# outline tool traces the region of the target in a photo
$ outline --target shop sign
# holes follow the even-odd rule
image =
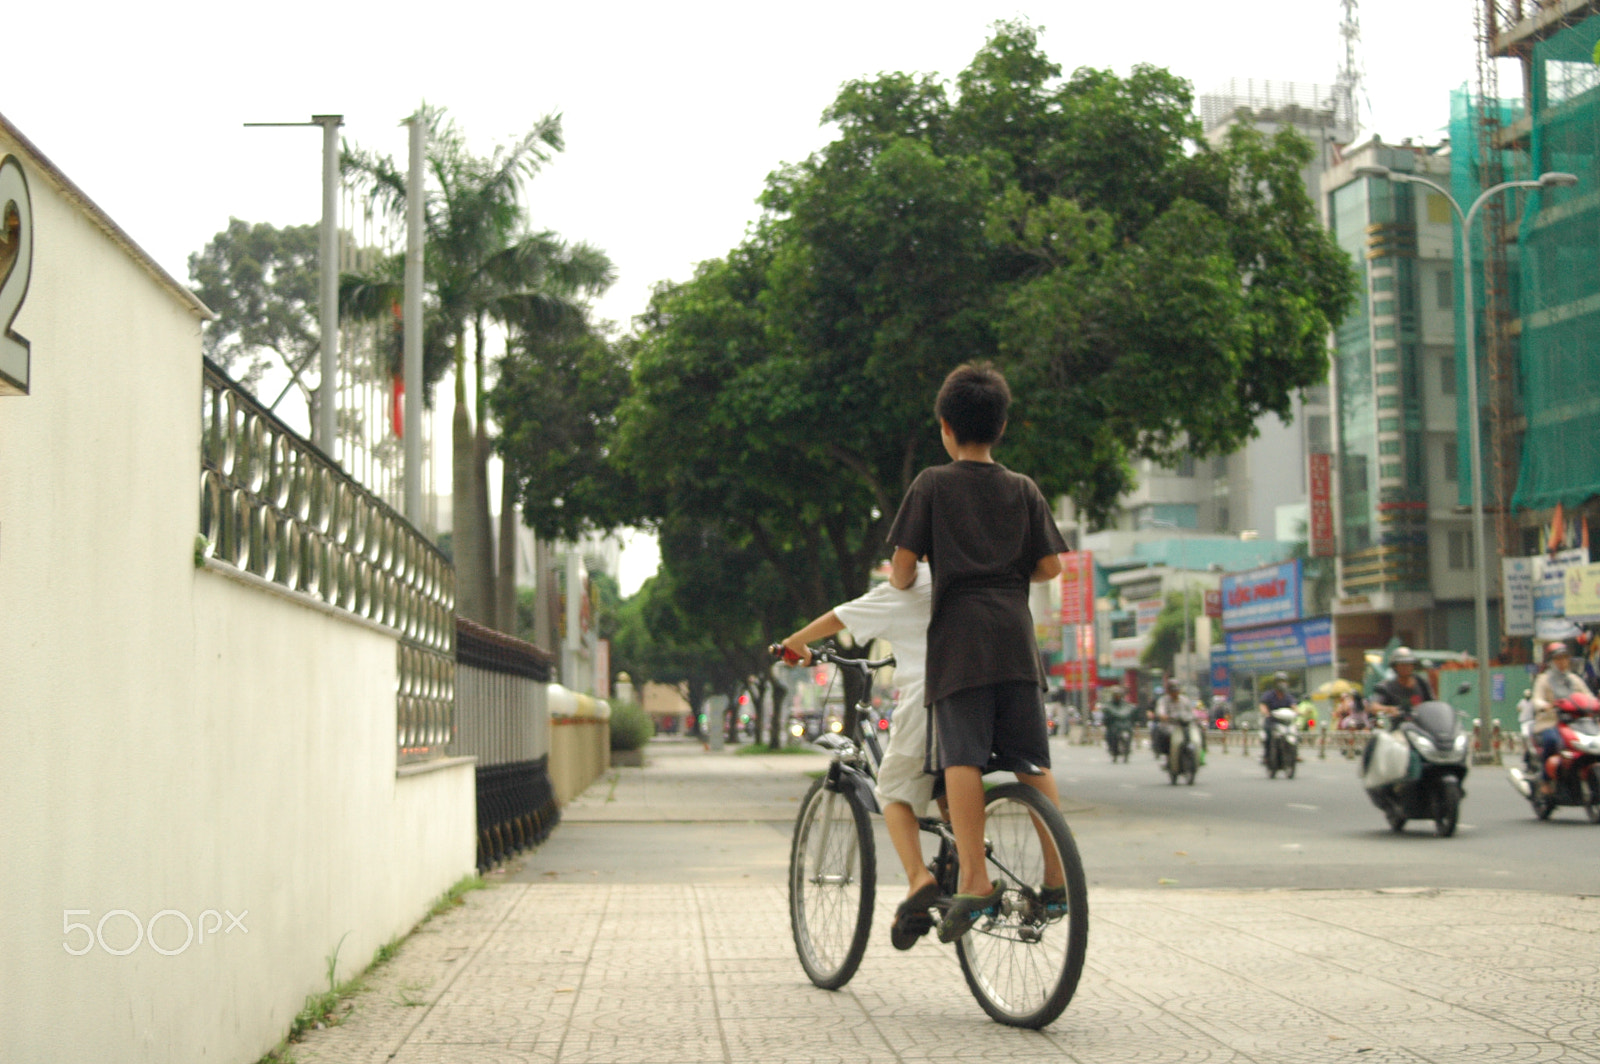
[[[1536,556],[1531,559],[1534,564],[1533,609],[1536,618],[1561,618],[1566,616],[1564,575],[1569,568],[1588,564],[1587,550],[1581,547],[1559,551],[1547,556]]]
[[[1600,564],[1586,564],[1567,568],[1565,575],[1565,610],[1567,619],[1574,622],[1585,623],[1600,622]]]
[[[1222,582],[1222,624],[1225,629],[1244,628],[1271,623],[1299,620],[1301,605],[1301,571],[1299,559],[1246,572],[1225,575]]]
[[[1314,453],[1309,455],[1309,537],[1310,553],[1312,557],[1332,557],[1335,553],[1335,538],[1332,499],[1332,455],[1327,453]]]
[[[1148,641],[1144,636],[1113,638],[1110,643],[1110,663],[1113,669],[1120,670],[1137,669]]]
[[[1164,604],[1160,598],[1155,598],[1136,602],[1132,604],[1135,615],[1135,632],[1137,636],[1143,637],[1154,627]]]
[[[1061,556],[1062,570],[1060,577],[1061,597],[1061,624],[1066,625],[1085,625],[1093,623],[1094,572],[1091,551],[1067,552]]]
[[[1502,558],[1502,586],[1506,635],[1514,637],[1533,636],[1535,627],[1534,594],[1534,558]]]
[[[1330,664],[1333,658],[1332,631],[1330,618],[1318,618],[1310,620],[1249,629],[1228,631],[1226,635],[1226,661],[1233,670],[1259,672],[1297,669]]]

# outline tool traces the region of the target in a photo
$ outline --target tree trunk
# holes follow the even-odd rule
[[[553,580],[550,571],[549,542],[542,538],[536,538],[534,550],[535,584],[535,613],[534,644],[544,650],[551,652],[554,648],[553,639],[555,629],[551,622],[554,597]]]
[[[726,744],[730,746],[737,745],[740,741],[740,706],[738,701],[739,695],[738,689],[734,688],[727,694],[728,702],[726,713]]]
[[[515,635],[517,610],[516,569],[518,529],[515,478],[509,464],[502,459],[501,511],[499,517],[498,569],[495,591],[495,598],[498,630]]]
[[[470,411],[467,405],[465,387],[465,333],[456,337],[455,366],[455,403],[452,425],[452,551],[456,573],[456,612],[462,616],[484,624],[492,624],[493,619],[483,595],[482,557],[474,548],[482,539],[474,504],[473,475],[475,467],[475,441]]]
[[[786,743],[786,734],[784,729],[785,705],[787,690],[776,676],[771,680],[771,718],[768,723],[769,727],[768,747],[774,750],[782,748]]]
[[[483,623],[495,628],[497,619],[494,540],[488,497],[488,460],[491,449],[485,424],[486,406],[486,392],[483,321],[481,317],[475,324],[475,380],[476,432],[472,450],[472,499],[477,536],[474,546],[478,560],[475,570],[480,584],[484,615]]]

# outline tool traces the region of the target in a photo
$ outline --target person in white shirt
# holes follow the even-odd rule
[[[883,581],[855,600],[841,604],[781,641],[803,665],[812,661],[808,644],[847,629],[861,645],[879,637],[891,644],[896,662],[894,676],[899,688],[890,723],[890,736],[879,770],[876,791],[893,845],[908,877],[908,899],[898,908],[890,937],[896,948],[907,949],[934,925],[928,913],[940,891],[924,860],[917,820],[931,801],[936,777],[924,772],[928,711],[924,702],[927,631],[931,610],[932,577],[927,562],[917,562],[917,576],[909,589],[901,590]]]

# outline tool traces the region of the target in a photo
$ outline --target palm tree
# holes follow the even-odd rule
[[[528,228],[521,199],[524,184],[563,146],[559,115],[546,115],[513,144],[497,146],[488,158],[472,154],[460,129],[439,109],[423,106],[421,113],[430,133],[426,157],[429,185],[424,213],[428,321],[424,341],[425,384],[429,391],[448,368],[455,368],[455,405],[452,430],[453,549],[457,573],[457,612],[486,624],[505,623],[497,609],[487,485],[487,463],[491,448],[486,429],[488,371],[486,345],[490,325],[558,324],[583,315],[572,294],[584,288],[573,279],[600,260],[609,284],[610,262],[585,244],[570,249],[552,234]],[[346,146],[343,171],[382,210],[399,221],[405,215],[407,180],[392,158]],[[352,278],[345,286],[353,304],[386,305],[384,294],[400,274],[391,263],[370,279]],[[469,406],[466,388],[466,347],[469,330],[473,339],[475,395]]]

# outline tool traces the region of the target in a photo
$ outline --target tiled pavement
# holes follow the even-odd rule
[[[649,865],[661,855],[641,851],[627,875],[540,874],[538,860],[419,929],[354,999],[342,1024],[315,1033],[293,1050],[299,1062],[650,1064],[975,1061],[1056,1062],[1308,1062],[1600,1061],[1600,899],[1484,891],[1092,891],[1089,959],[1076,997],[1061,1018],[1043,1032],[1016,1031],[988,1021],[965,987],[952,951],[927,939],[905,954],[889,947],[887,931],[898,888],[881,888],[866,960],[849,986],[834,994],[810,987],[794,957],[781,881],[711,871],[700,881],[652,881]],[[597,821],[645,821],[674,782],[696,781],[678,805],[710,806],[737,791],[781,822],[794,807],[780,805],[809,759],[715,757],[685,748],[600,781],[570,809],[572,821],[556,832],[581,841]],[[678,809],[679,821],[715,819],[706,807],[691,815]],[[580,846],[563,855],[563,865],[582,865]],[[662,823],[659,834],[670,845],[673,823]]]

